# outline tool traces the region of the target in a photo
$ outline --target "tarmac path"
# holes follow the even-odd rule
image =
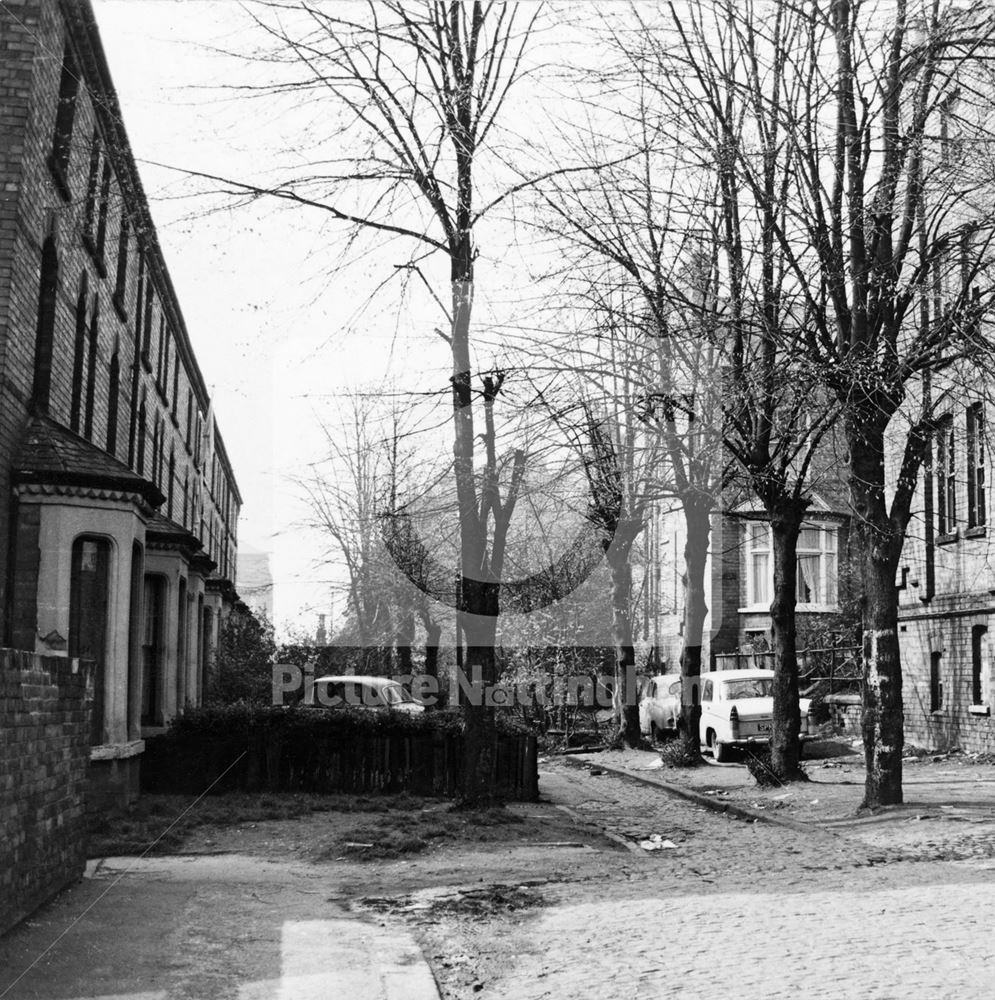
[[[385,1000],[437,1000],[438,993],[430,970],[404,924],[360,918],[327,896],[336,884],[322,868],[294,861],[225,855],[109,859],[91,866],[89,876],[0,941],[0,996],[5,1000]],[[58,942],[32,967],[28,967],[53,942]]]

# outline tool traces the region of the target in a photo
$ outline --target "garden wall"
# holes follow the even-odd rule
[[[89,729],[92,700],[92,668],[75,660],[0,648],[0,934],[8,929],[81,875],[85,865],[84,795],[90,758]]]

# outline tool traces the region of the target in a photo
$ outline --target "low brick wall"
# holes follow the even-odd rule
[[[0,648],[0,933],[4,932],[81,875],[85,865],[84,795],[90,758],[89,727],[92,698],[92,674],[89,666],[61,657],[44,656]]]

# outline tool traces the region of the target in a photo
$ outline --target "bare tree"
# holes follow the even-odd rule
[[[660,23],[642,23],[652,47],[652,72],[646,77],[675,126],[675,138],[757,208],[776,207],[752,233],[737,229],[729,240],[750,240],[758,260],[783,259],[784,285],[804,323],[791,333],[791,351],[802,353],[842,410],[864,631],[864,735],[867,773],[864,803],[869,806],[900,802],[904,734],[895,579],[920,466],[927,457],[933,416],[928,378],[966,357],[987,364],[988,352],[979,323],[990,301],[993,221],[988,150],[992,76],[985,65],[995,37],[992,13],[934,0],[873,5],[838,0],[801,6],[781,1],[744,5],[726,0],[667,3]],[[887,469],[886,438],[900,428],[892,420],[910,398],[919,411],[901,436],[897,469]],[[947,132],[955,121],[960,143],[981,155],[974,163],[951,169]]]
[[[665,497],[677,499],[686,523],[684,591],[682,734],[688,756],[699,757],[700,682],[704,625],[708,611],[705,580],[712,516],[726,481],[729,466],[722,448],[722,405],[714,338],[694,326],[706,318],[694,279],[701,253],[700,208],[690,190],[678,190],[677,164],[645,101],[647,91],[637,83],[635,98],[608,112],[609,122],[591,126],[573,141],[573,156],[588,169],[551,178],[538,191],[547,212],[540,225],[567,245],[566,290],[596,301],[609,314],[614,342],[625,342],[625,356],[612,356],[607,364],[590,349],[582,367],[587,382],[625,411],[631,432],[633,417],[642,425],[637,469],[631,463],[631,448],[608,449],[608,440],[592,432],[591,442],[602,466],[601,484],[617,479],[630,487],[618,511],[630,548],[654,503]],[[629,550],[616,545],[620,589],[625,591]],[[600,502],[611,510],[611,494],[603,490]],[[687,308],[678,313],[673,304],[678,297]],[[603,323],[596,335],[607,336]]]
[[[475,389],[471,339],[478,230],[482,219],[526,184],[514,181],[492,185],[502,163],[495,151],[501,117],[513,85],[525,75],[523,56],[538,12],[530,8],[522,18],[517,5],[439,0],[416,5],[390,0],[343,6],[318,6],[299,0],[258,0],[250,6],[257,24],[274,45],[266,57],[283,76],[268,91],[327,101],[338,147],[330,163],[312,164],[273,183],[251,183],[215,177],[228,191],[250,197],[275,197],[316,209],[366,235],[381,238],[385,246],[401,239],[412,248],[401,272],[424,283],[446,323],[437,331],[447,346],[452,364],[453,462],[460,532],[460,609],[469,675],[485,685],[495,680],[494,640],[505,543],[525,456],[519,454],[505,493],[500,490],[495,443],[494,409],[504,381],[503,373],[486,374]],[[465,703],[464,801],[490,799],[494,749],[493,708]],[[437,261],[445,266],[449,294],[438,295],[432,273]]]

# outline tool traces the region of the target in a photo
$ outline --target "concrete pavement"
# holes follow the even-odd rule
[[[327,898],[338,888],[319,867],[295,862],[225,855],[108,859],[91,865],[86,878],[0,941],[0,997],[4,1000],[320,1000],[439,1000],[434,978],[403,921],[360,919]]]

